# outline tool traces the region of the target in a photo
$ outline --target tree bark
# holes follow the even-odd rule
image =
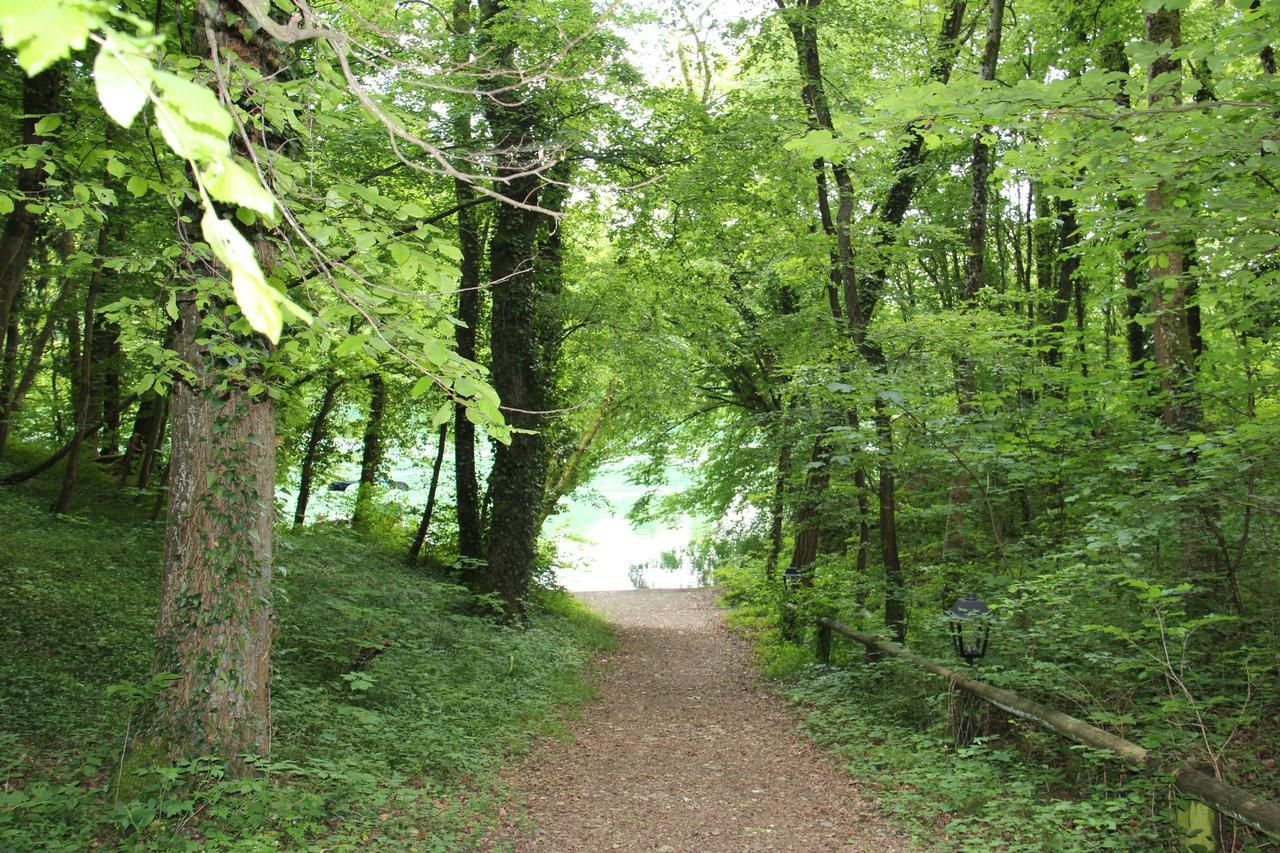
[[[93,335],[94,351],[94,369],[92,377],[91,411],[103,413],[104,427],[99,442],[99,457],[113,457],[119,451],[120,423],[118,415],[111,416],[120,397],[121,380],[120,363],[122,355],[118,340],[119,326],[99,315],[95,317],[95,327]]]
[[[557,182],[544,185],[540,176],[530,173],[529,152],[545,146],[538,93],[525,90],[521,96],[486,97],[485,108],[498,159],[496,190],[509,201],[497,210],[489,249],[492,301],[490,340],[494,386],[501,399],[509,425],[514,429],[509,445],[498,444],[488,486],[492,496],[491,526],[488,540],[485,588],[499,597],[510,620],[527,621],[524,600],[534,569],[548,459],[541,413],[550,408],[557,356],[558,322],[548,304],[560,288],[562,255],[559,220],[540,212],[519,208],[515,204],[536,205],[553,214],[561,210],[566,199],[564,163],[550,169]],[[505,6],[504,0],[481,0],[480,11],[497,67],[507,70],[495,83],[519,81],[513,58],[518,45],[509,34],[491,25]]]
[[[448,424],[441,424],[437,452],[434,462],[427,500],[422,517],[409,551],[409,564],[416,564],[419,559],[431,522],[436,500],[437,491],[448,434]]]
[[[268,751],[270,739],[269,714],[272,540],[275,445],[274,404],[268,396],[250,397],[241,382],[220,383],[208,347],[198,344],[200,321],[193,293],[179,299],[180,323],[175,342],[177,352],[195,379],[177,381],[172,392],[172,452],[168,475],[169,502],[157,636],[159,672],[173,673],[177,678],[162,694],[157,728],[173,755],[219,754],[235,772],[246,772],[241,753]]]
[[[906,590],[896,535],[896,479],[892,456],[894,444],[892,422],[885,399],[877,395],[873,419],[882,457],[879,464],[879,526],[885,578],[885,622],[897,639],[906,641]],[[919,169],[925,158],[923,127],[912,124],[907,145],[901,149],[895,163],[895,178],[879,208],[878,226],[874,241],[878,249],[888,248],[894,241],[918,185]],[[846,295],[846,310],[849,314],[851,336],[854,344],[878,376],[885,377],[886,359],[880,344],[868,337],[871,321],[888,279],[888,266],[881,254],[870,274],[857,280],[857,292]],[[942,84],[948,83],[958,50],[966,5],[962,0],[952,0],[942,20],[937,46],[930,62],[929,79]]]
[[[338,391],[342,384],[342,380],[334,378],[327,382],[319,407],[314,414],[302,460],[299,489],[293,520],[293,530],[300,530],[304,525],[312,487],[314,472],[326,433],[327,420],[335,405]]]
[[[1063,342],[1074,295],[1078,286],[1077,277],[1079,258],[1075,250],[1079,242],[1079,228],[1075,213],[1074,205],[1071,201],[1058,199],[1055,203],[1056,217],[1059,223],[1057,229],[1054,289],[1049,311],[1049,328],[1045,359],[1050,366],[1056,367],[1061,364]],[[1054,380],[1055,393],[1060,396],[1064,393],[1060,383]]]

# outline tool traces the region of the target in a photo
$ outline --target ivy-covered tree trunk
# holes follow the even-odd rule
[[[524,619],[524,602],[536,559],[536,544],[545,513],[548,460],[542,413],[551,408],[559,341],[559,326],[551,302],[561,289],[563,256],[560,222],[552,216],[562,210],[568,191],[559,181],[538,189],[529,186],[522,198],[537,198],[545,213],[502,206],[492,243],[491,272],[495,281],[491,338],[494,384],[501,398],[510,424],[517,430],[510,445],[499,445],[489,484],[493,499],[488,550],[488,588],[500,596],[510,617]],[[508,230],[501,226],[505,214],[516,220]]]
[[[227,327],[230,320],[218,299],[204,296],[194,287],[180,293],[172,346],[183,366],[171,393],[171,455],[167,470],[168,506],[157,635],[157,670],[176,678],[160,695],[152,732],[172,756],[217,755],[225,761],[233,775],[252,771],[242,755],[267,752],[270,745],[273,526],[275,510],[275,404],[267,393],[249,394],[250,385],[259,381],[265,344],[260,337],[239,337]],[[242,11],[208,0],[201,6],[201,30],[212,34],[215,49],[252,65],[257,73],[267,77],[280,69],[279,47],[261,32],[253,34],[245,26]],[[266,261],[275,253],[260,231],[250,232],[255,254]],[[214,350],[230,343],[242,354],[239,365],[232,365]],[[193,281],[206,272],[189,259]]]
[[[498,444],[489,483],[493,500],[487,555],[486,588],[499,595],[510,617],[523,618],[524,600],[533,567],[547,461],[544,437],[539,430],[544,399],[537,330],[539,293],[533,263],[539,217],[529,211],[505,204],[497,211],[490,251],[490,275],[493,282],[491,332],[493,386],[500,397],[509,424],[516,430],[508,445]],[[528,179],[507,185],[508,190],[527,200],[536,198],[536,184]]]
[[[176,674],[176,680],[162,695],[157,731],[173,755],[220,755],[234,770],[245,771],[241,753],[267,751],[269,743],[272,541],[275,476],[275,406],[268,395],[250,397],[242,380],[220,378],[218,364],[199,340],[204,333],[193,292],[179,299],[180,320],[174,348],[191,376],[174,384],[172,395],[172,452],[168,477],[169,499],[158,628],[159,671]]]
[[[542,412],[549,410],[559,336],[558,323],[548,303],[560,287],[562,256],[559,221],[551,215],[562,209],[567,194],[562,173],[554,183],[546,181],[534,159],[546,144],[541,132],[537,93],[521,90],[516,98],[508,91],[485,97],[484,106],[498,158],[495,189],[508,201],[496,210],[489,248],[489,275],[492,297],[490,332],[493,384],[513,433],[509,445],[498,444],[487,488],[492,497],[484,587],[502,600],[508,618],[523,621],[526,617],[524,601],[532,575],[541,521],[548,459]],[[496,67],[509,70],[494,76],[490,86],[518,86],[523,80],[513,64],[517,45],[494,19],[507,7],[502,0],[482,0],[479,13]]]

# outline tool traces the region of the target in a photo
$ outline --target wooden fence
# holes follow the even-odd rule
[[[848,637],[881,654],[897,658],[945,679],[953,688],[965,691],[1008,713],[1044,726],[1063,736],[1107,752],[1135,767],[1153,773],[1171,776],[1174,787],[1183,794],[1201,802],[1218,812],[1280,840],[1280,803],[1246,792],[1191,767],[1172,767],[1158,761],[1143,747],[1071,716],[1011,692],[977,680],[912,653],[898,645],[874,636],[861,634],[834,619],[817,617],[819,657],[826,662],[829,657],[832,632]],[[797,611],[797,606],[788,602],[787,607]]]

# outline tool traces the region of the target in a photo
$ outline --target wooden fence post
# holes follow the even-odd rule
[[[824,664],[830,664],[832,645],[833,633],[830,627],[824,624],[819,624],[816,633],[816,654],[818,661]]]

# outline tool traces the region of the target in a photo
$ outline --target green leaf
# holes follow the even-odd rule
[[[191,123],[183,114],[176,110],[166,101],[156,103],[155,114],[156,123],[169,147],[179,156],[185,159],[207,162],[229,155],[229,147],[225,135],[218,135],[205,126]]]
[[[202,220],[202,231],[215,255],[232,272],[232,287],[235,298],[251,327],[265,336],[274,343],[278,341],[283,321],[280,303],[283,297],[267,283],[250,244],[230,221],[219,218],[207,210]]]
[[[187,122],[207,129],[212,133],[226,138],[234,129],[234,122],[213,91],[187,79],[167,72],[154,72],[154,78],[167,105],[182,115]]]
[[[127,190],[135,197],[142,197],[147,193],[149,185],[148,181],[140,176],[135,175],[130,177],[126,185]]]
[[[399,243],[395,243],[390,246],[390,253],[396,265],[402,267],[408,263],[412,256],[412,251],[405,245]]]
[[[432,417],[432,427],[438,427],[448,422],[452,417],[455,404],[451,401],[445,401],[436,411]]]
[[[849,148],[848,143],[835,137],[829,130],[819,129],[810,132],[801,138],[788,141],[783,145],[784,149],[793,151],[815,159],[842,160]]]
[[[247,208],[261,215],[269,220],[273,218],[275,210],[274,198],[262,185],[256,176],[229,157],[222,157],[211,162],[201,173],[202,182],[211,195],[221,201]]]
[[[90,0],[0,0],[0,36],[8,47],[16,52],[18,63],[28,75],[36,75],[75,50],[83,49],[90,32],[104,21],[106,4]]]
[[[36,122],[34,126],[34,132],[38,135],[44,135],[52,132],[61,126],[63,120],[61,116],[57,115],[45,115]]]
[[[6,215],[14,210],[14,204],[12,198],[6,195],[0,195],[0,215]]]
[[[83,211],[78,208],[63,208],[57,211],[57,213],[59,219],[67,229],[75,229],[83,225],[85,217]]]
[[[122,50],[114,39],[109,39],[98,55],[94,65],[94,80],[99,100],[107,113],[119,126],[128,127],[147,102],[150,94],[153,68],[149,60],[144,57]]]

